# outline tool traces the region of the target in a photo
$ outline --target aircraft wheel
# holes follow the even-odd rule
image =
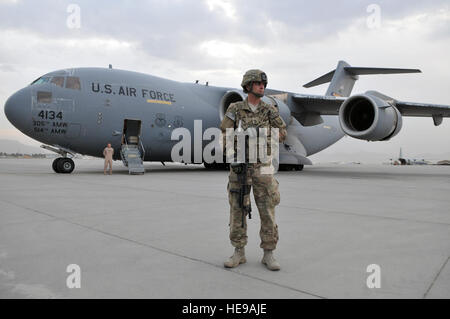
[[[296,171],[302,171],[304,167],[304,165],[296,165],[295,168]]]
[[[57,164],[57,168],[59,172],[65,174],[69,174],[74,170],[75,166],[75,165],[72,159],[68,158],[60,158]]]
[[[60,173],[58,169],[58,164],[59,160],[63,159],[61,158],[57,158],[53,161],[52,166],[53,170],[57,173]]]

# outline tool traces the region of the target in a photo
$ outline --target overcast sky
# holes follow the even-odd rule
[[[245,71],[251,68],[264,69],[269,77],[269,87],[301,93],[322,94],[327,90],[327,85],[305,90],[302,85],[334,69],[339,59],[357,66],[421,68],[422,74],[398,75],[360,76],[353,93],[363,92],[374,89],[401,100],[442,104],[450,104],[450,2],[446,0],[424,1],[322,1],[274,0],[220,1],[213,0],[95,1],[0,0],[0,103],[2,107],[9,96],[41,75],[53,70],[74,67],[107,67],[110,63],[116,68],[142,72],[184,82],[209,81],[212,85],[238,87]],[[359,152],[364,151],[394,154],[403,146],[404,155],[450,153],[450,119],[444,119],[442,126],[434,127],[431,118],[405,118],[402,131],[392,141],[371,143],[345,138],[324,152]],[[16,130],[0,112],[0,139],[14,139],[30,145],[40,145]],[[69,4],[76,4],[75,11]]]

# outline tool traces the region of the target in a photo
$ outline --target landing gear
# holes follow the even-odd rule
[[[72,159],[67,157],[68,154],[71,154],[73,158],[75,156],[75,152],[71,150],[55,145],[54,147],[46,145],[41,145],[41,147],[48,150],[56,153],[64,157],[57,158],[53,161],[52,166],[53,170],[57,173],[68,174],[72,173],[75,167],[75,163]]]
[[[57,166],[59,172],[65,174],[69,174],[74,170],[75,166],[74,162],[72,159],[68,158],[61,158],[58,163]]]
[[[304,167],[304,165],[300,164],[301,165],[291,164],[280,164],[279,166],[279,170],[282,171],[302,171]]]
[[[61,158],[57,158],[53,161],[52,166],[53,170],[57,173],[59,173],[57,166],[58,166],[58,163]]]
[[[75,164],[73,160],[69,158],[58,158],[54,160],[52,166],[53,169],[56,173],[69,174],[74,170],[75,166]]]

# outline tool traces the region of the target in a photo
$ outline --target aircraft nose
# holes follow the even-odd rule
[[[22,131],[26,130],[27,126],[29,126],[31,108],[30,110],[30,95],[26,90],[22,89],[9,97],[5,104],[4,109],[5,114],[8,120],[17,128]]]

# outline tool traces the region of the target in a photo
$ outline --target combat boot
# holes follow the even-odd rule
[[[273,255],[273,250],[266,250],[265,248],[264,253],[264,255],[262,261],[261,261],[269,270],[276,271],[280,270],[280,264],[276,260]]]
[[[235,252],[234,253],[228,260],[224,262],[224,266],[227,268],[233,268],[239,266],[239,264],[241,264],[246,263],[245,250],[245,248],[235,248]]]

